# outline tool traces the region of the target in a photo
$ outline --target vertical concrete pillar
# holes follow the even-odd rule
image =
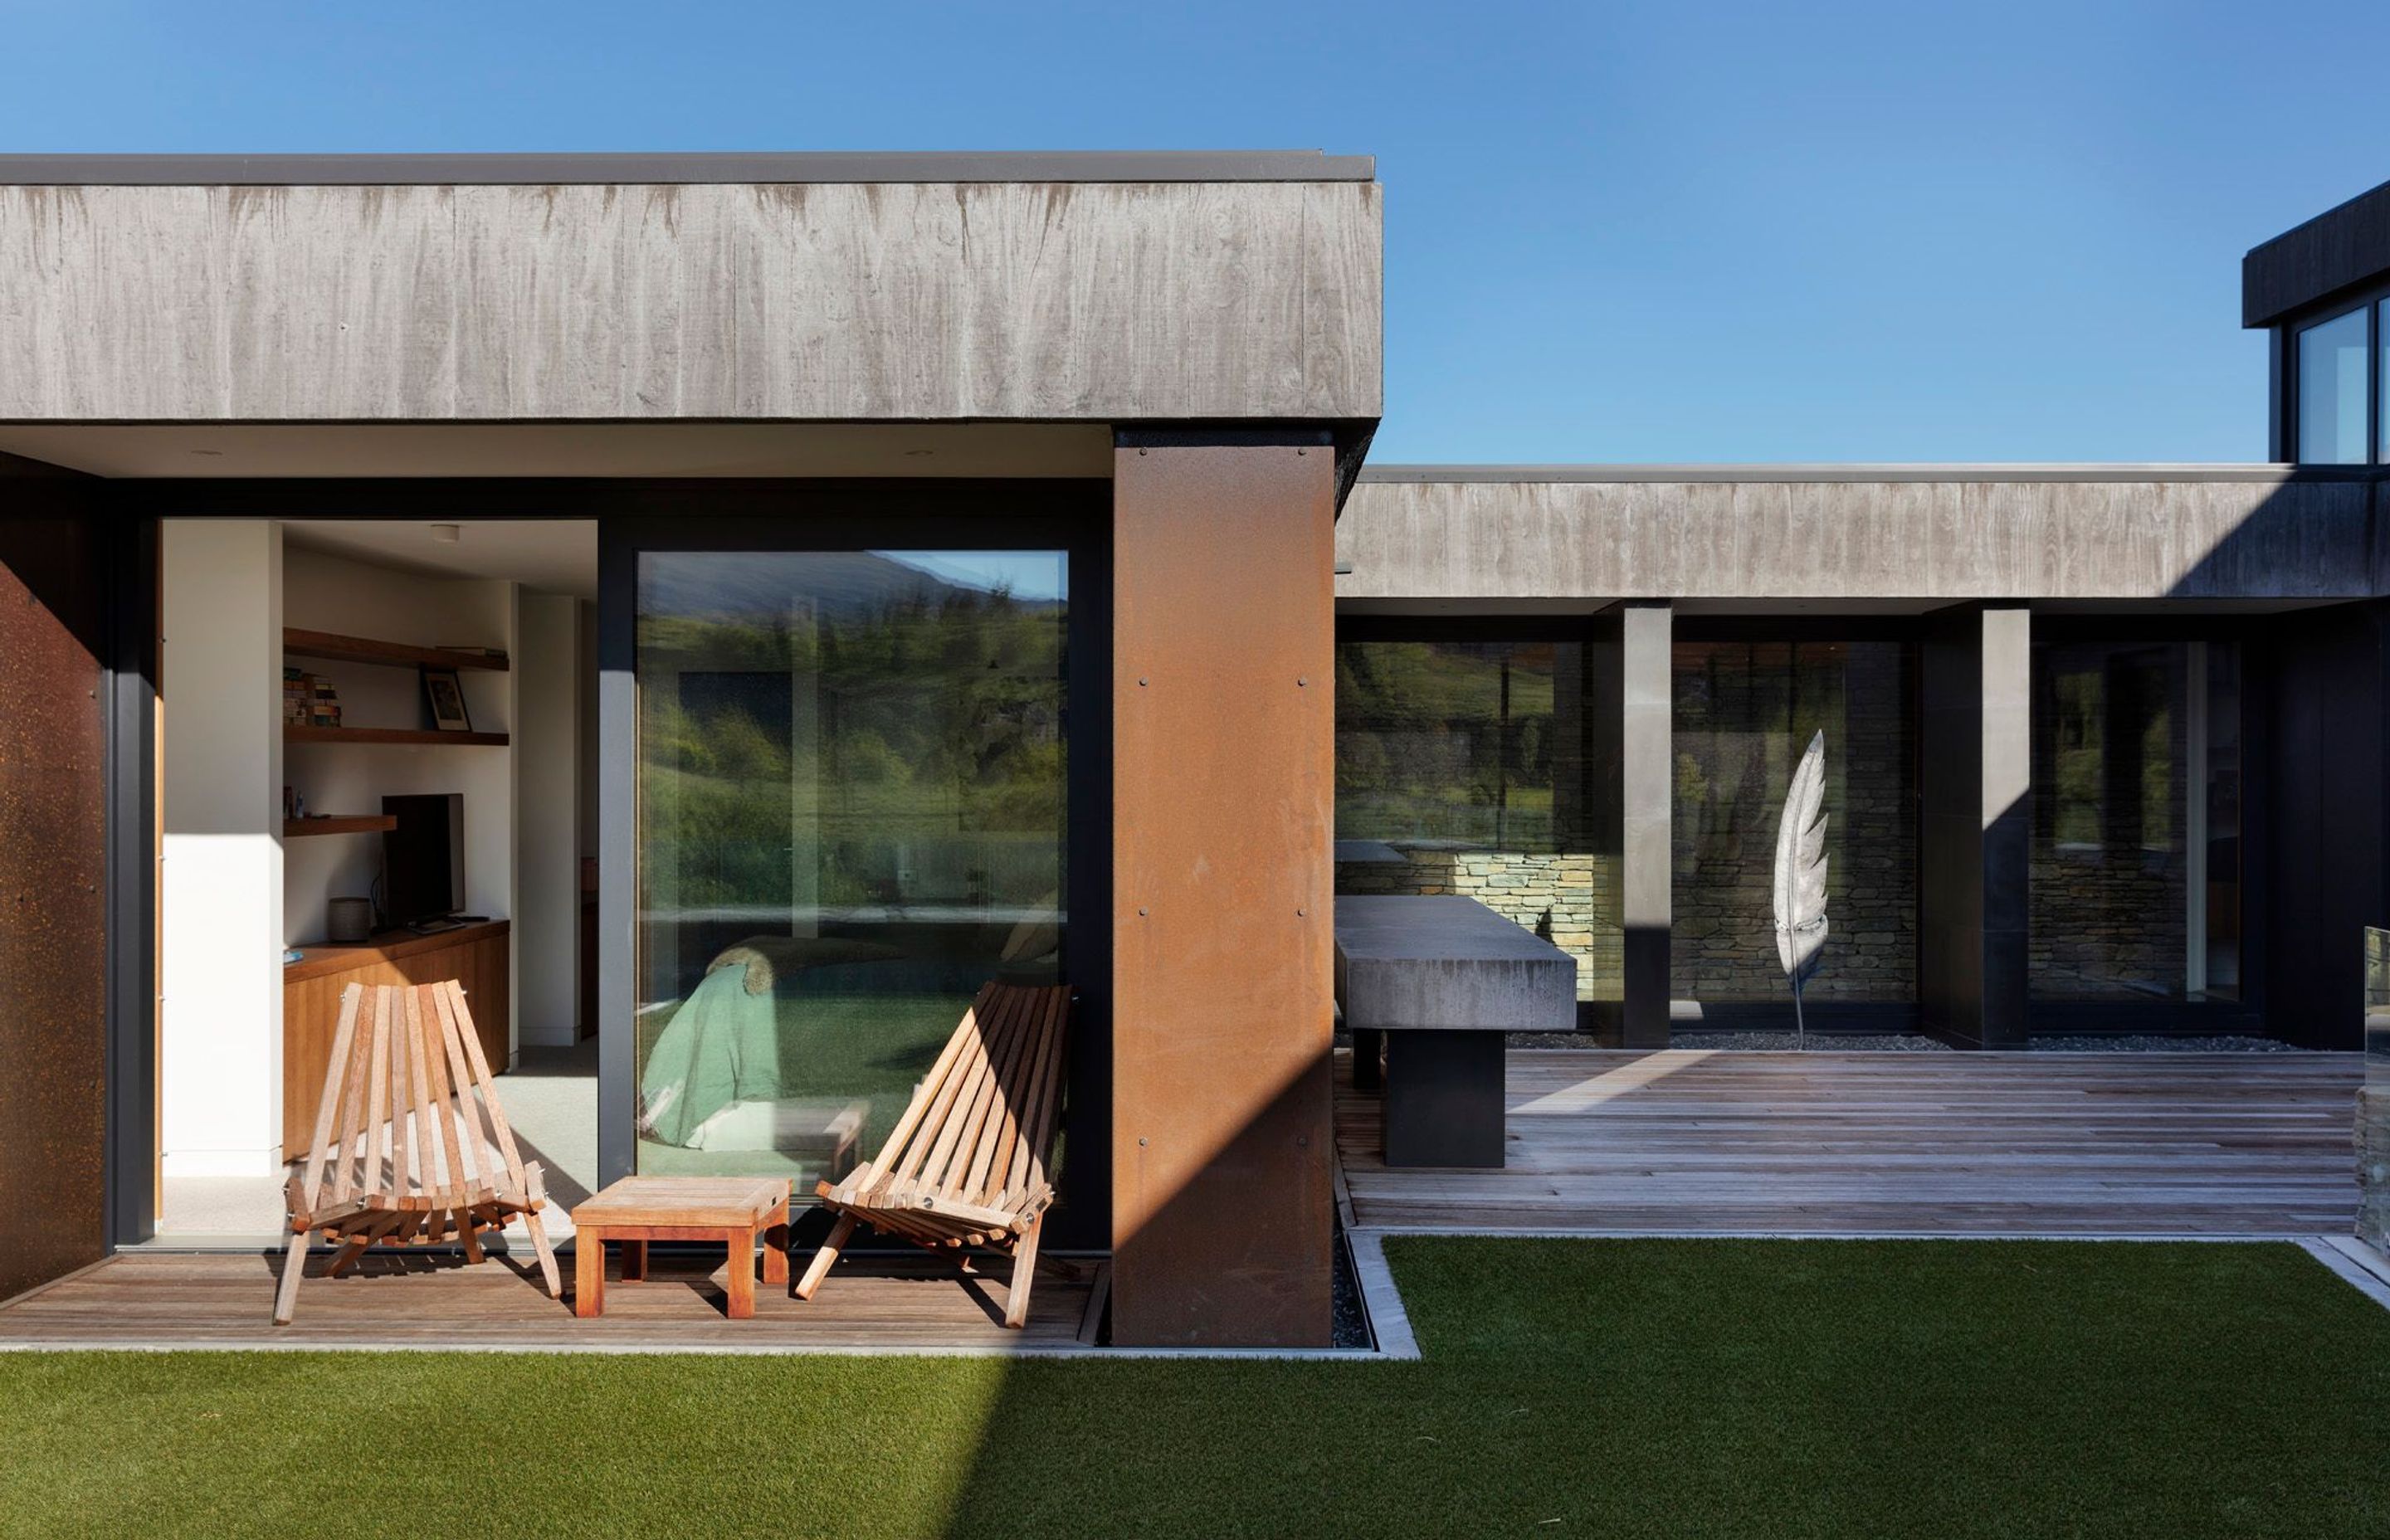
[[[1326,434],[1123,433],[1116,442],[1114,481],[1112,1315],[1114,1341],[1132,1345],[1322,1345],[1331,1334],[1330,1026],[1332,1010],[1333,452]]]
[[[1919,886],[1921,1018],[1926,1031],[1965,1047],[2023,1046],[2026,1037],[2030,760],[2030,614],[2023,605],[1962,606],[1930,617],[1921,659],[1921,854]]]
[[[1620,776],[1623,947],[1623,1044],[1629,1047],[1665,1047],[1669,1040],[1671,988],[1673,755],[1672,726],[1672,608],[1664,603],[1632,602],[1621,608],[1619,663]]]

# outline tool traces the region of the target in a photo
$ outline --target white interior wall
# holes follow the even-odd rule
[[[161,1084],[161,1170],[168,1177],[272,1175],[280,1165],[281,946],[284,938],[280,813],[281,539],[277,525],[263,520],[168,520],[161,534],[163,726]]]
[[[571,597],[524,593],[520,596],[514,666],[518,705],[513,751],[519,814],[516,924],[517,1042],[525,1046],[570,1046],[575,1039],[576,956],[578,916],[577,601]]]
[[[512,748],[466,745],[368,745],[292,744],[271,792],[278,811],[281,783],[303,794],[309,813],[378,813],[384,794],[463,793],[467,909],[472,913],[512,919],[520,917],[515,854],[517,815]],[[410,645],[500,647],[516,655],[517,585],[506,581],[424,577],[292,546],[283,557],[281,624]],[[380,867],[380,841],[371,834],[305,837],[285,841],[283,939],[291,946],[321,942],[328,929],[328,901],[334,896],[366,896]],[[332,682],[342,708],[342,725],[416,728],[425,725],[419,677],[413,668],[292,658],[292,664]],[[513,732],[517,715],[517,673],[465,669],[460,675],[474,729]],[[520,1035],[522,968],[518,952],[509,1012]],[[277,638],[269,686],[277,706],[282,659]]]

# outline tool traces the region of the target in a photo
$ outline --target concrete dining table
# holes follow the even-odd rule
[[[1573,1031],[1576,1025],[1574,957],[1474,899],[1454,895],[1345,895],[1335,899],[1335,995],[1353,1039],[1355,1086],[1383,1090],[1383,1157],[1389,1166],[1500,1167],[1505,1161],[1504,1075],[1506,1033]]]

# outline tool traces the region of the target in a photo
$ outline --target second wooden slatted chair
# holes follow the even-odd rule
[[[342,1246],[328,1272],[337,1277],[372,1246],[418,1247],[455,1240],[469,1264],[482,1261],[481,1235],[522,1215],[551,1298],[561,1298],[559,1273],[539,1212],[545,1201],[542,1169],[522,1160],[499,1100],[460,985],[453,981],[424,985],[349,985],[344,991],[311,1149],[303,1171],[289,1183],[291,1236],[276,1301],[275,1324],[290,1322],[309,1242],[316,1235]]]
[[[874,1160],[857,1167],[838,1183],[817,1183],[817,1196],[839,1218],[794,1290],[799,1300],[811,1298],[860,1223],[935,1251],[983,1246],[1010,1254],[1014,1262],[1004,1324],[1016,1328],[1025,1325],[1043,1217],[1054,1196],[1047,1167],[1060,1107],[1069,996],[1068,986],[1022,986],[992,982],[983,987]]]

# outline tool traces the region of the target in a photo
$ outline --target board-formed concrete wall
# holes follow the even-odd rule
[[[2390,544],[2380,526],[2384,484],[2372,476],[2277,467],[1791,469],[1597,468],[1540,473],[1392,468],[1365,471],[1348,499],[1338,528],[1339,603],[1393,608],[1443,600],[1548,602],[1638,597],[1682,599],[1812,598],[1959,601],[1970,599],[2353,598],[2390,593]]]
[[[1002,182],[725,185],[0,186],[0,420],[75,421],[718,419],[886,420],[1376,419],[1381,414],[1381,209],[1375,182],[1327,180],[1202,183]]]

